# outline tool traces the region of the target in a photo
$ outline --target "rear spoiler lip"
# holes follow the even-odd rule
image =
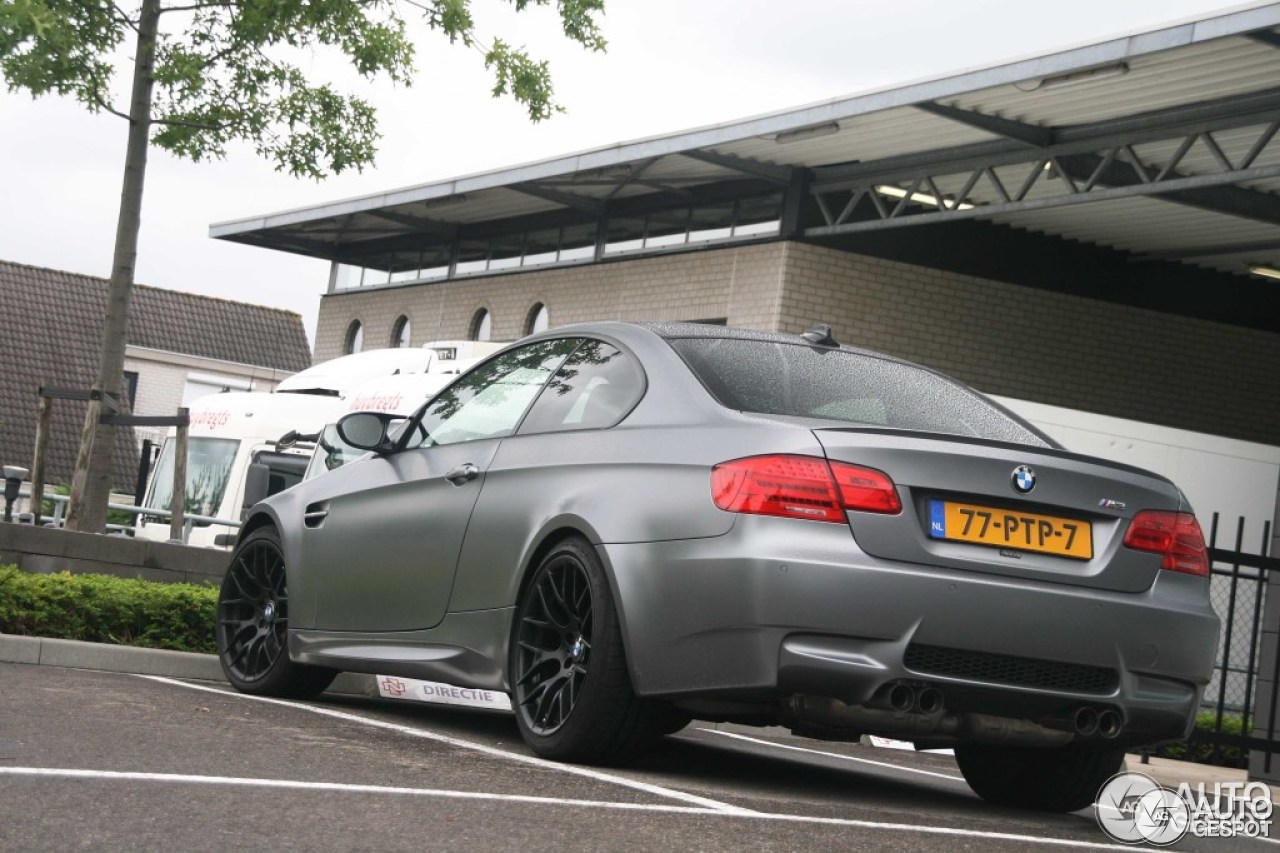
[[[1118,470],[1148,477],[1178,488],[1171,479],[1150,470],[1086,454],[1078,453],[1063,449],[952,434],[917,431],[870,426],[851,426],[813,427],[812,430],[821,443],[821,433],[853,433],[916,438],[960,444],[978,445],[1063,459],[1098,464]],[[1181,504],[1186,504],[1186,499],[1178,489]]]

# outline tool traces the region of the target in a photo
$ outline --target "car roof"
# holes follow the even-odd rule
[[[619,334],[625,338],[628,330],[645,330],[665,340],[673,340],[693,338],[742,340],[797,345],[820,346],[803,338],[800,333],[769,332],[707,323],[629,321],[622,320],[585,323],[559,327],[542,334],[558,337],[568,334]],[[881,359],[936,372],[931,368],[875,350],[843,344],[825,348]]]

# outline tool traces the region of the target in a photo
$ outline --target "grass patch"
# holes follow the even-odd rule
[[[214,631],[218,591],[215,586],[180,583],[161,583],[91,574],[30,574],[11,566],[0,566],[0,632],[14,634],[206,653],[215,653]]]
[[[1160,745],[1155,751],[1156,755],[1177,760],[1235,768],[1247,766],[1248,751],[1234,744],[1219,744],[1218,749],[1218,760],[1213,760],[1214,744],[1188,740]],[[1230,735],[1248,734],[1243,731],[1242,719],[1238,716],[1224,715],[1221,730],[1223,734]],[[1217,715],[1212,712],[1202,712],[1197,715],[1195,729],[1210,734],[1215,731]]]

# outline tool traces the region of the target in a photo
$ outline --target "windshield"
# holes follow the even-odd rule
[[[907,430],[953,434],[1042,446],[1055,446],[1035,428],[974,391],[946,377],[917,366],[868,354],[773,341],[723,338],[688,338],[669,341],[717,401],[726,407],[745,412],[815,418]]]
[[[216,516],[220,508],[240,441],[232,439],[189,438],[186,490],[184,513],[211,517]],[[170,438],[165,444],[155,469],[147,506],[171,511],[173,494],[174,450],[177,442]]]

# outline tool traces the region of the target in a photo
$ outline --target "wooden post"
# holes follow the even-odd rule
[[[30,476],[31,485],[29,503],[29,509],[32,513],[34,526],[40,527],[42,520],[42,506],[43,502],[45,458],[51,423],[52,407],[52,399],[41,393],[40,398],[33,459]]]
[[[90,476],[90,461],[95,451],[95,445],[102,408],[102,391],[100,386],[95,385],[91,390],[90,398],[87,404],[85,422],[75,470],[73,475],[71,492],[64,523],[67,529],[98,533],[104,532],[95,525],[83,519],[87,509],[83,503]],[[102,521],[105,526],[105,499],[102,508]],[[107,483],[110,479],[110,471],[106,470]]]
[[[185,506],[188,452],[188,425],[180,424],[176,428],[173,481],[171,508],[170,539],[183,541],[185,521]],[[178,416],[185,419],[190,411],[183,407],[178,409]]]

